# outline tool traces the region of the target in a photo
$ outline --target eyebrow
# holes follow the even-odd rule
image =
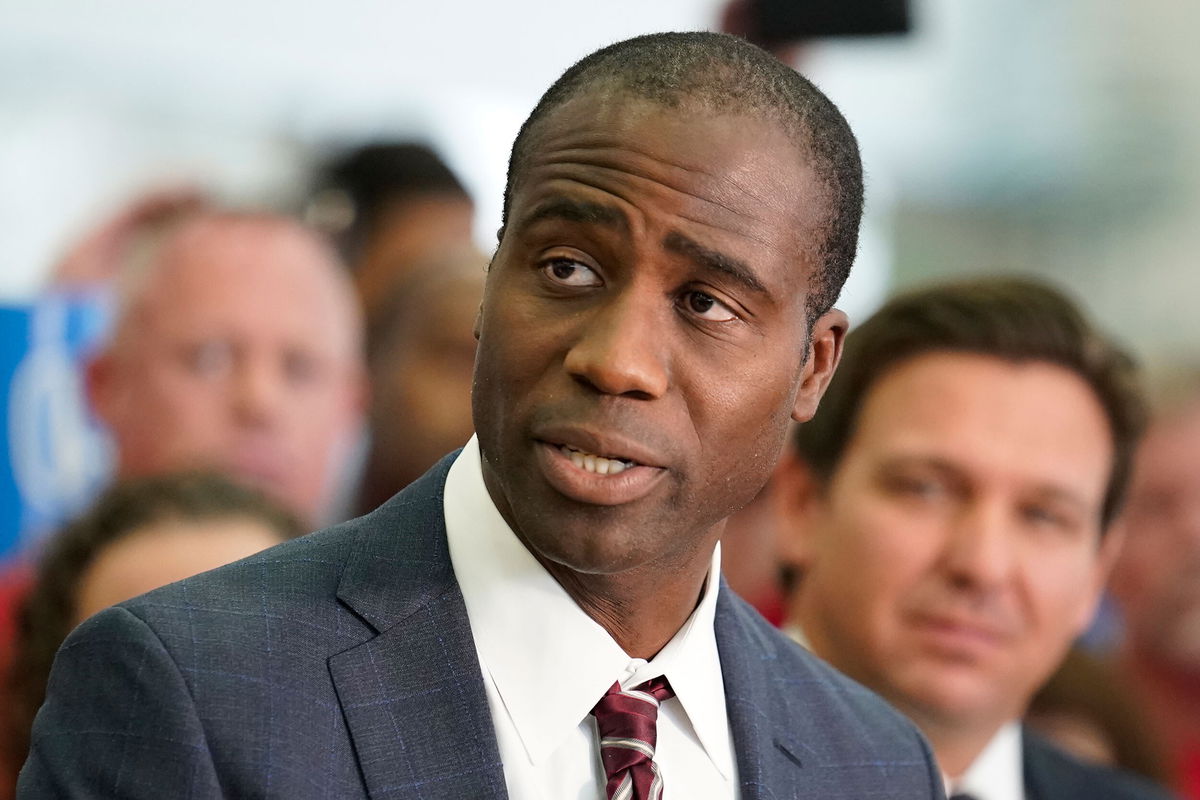
[[[531,211],[522,222],[523,226],[529,226],[544,220],[559,220],[610,227],[628,230],[628,221],[623,212],[611,206],[593,202],[563,197],[554,197],[540,204]]]
[[[722,274],[754,292],[770,297],[770,292],[746,263],[700,244],[678,232],[671,232],[665,237],[663,244],[667,249],[686,256],[705,268]]]
[[[629,223],[624,213],[616,207],[590,201],[560,196],[551,198],[535,207],[521,222],[523,228],[544,220],[560,220],[577,223],[597,225],[629,231]],[[705,246],[676,231],[668,234],[662,242],[666,249],[684,255],[707,269],[724,275],[753,292],[769,297],[771,293],[745,262]]]
[[[885,471],[910,467],[926,468],[931,469],[954,481],[970,484],[971,480],[969,473],[954,462],[939,456],[911,456],[901,455],[883,462],[882,466]],[[1034,496],[1057,503],[1065,503],[1074,507],[1079,511],[1086,514],[1091,506],[1086,498],[1073,489],[1049,482],[1034,482],[1030,487]]]

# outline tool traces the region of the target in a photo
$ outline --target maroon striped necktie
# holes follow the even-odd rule
[[[656,722],[660,703],[675,695],[665,677],[661,676],[645,682],[629,690],[622,690],[619,683],[614,683],[593,709],[599,733],[601,758],[607,775],[606,792],[609,800],[659,800],[662,796],[662,778],[653,760],[656,746]]]

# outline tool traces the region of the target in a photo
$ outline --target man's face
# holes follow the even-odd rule
[[[827,212],[817,181],[780,129],[759,120],[663,109],[651,103],[592,96],[573,99],[541,123],[513,197],[508,225],[490,270],[479,320],[473,410],[489,491],[506,519],[538,559],[578,573],[613,574],[648,566],[656,572],[706,561],[725,517],[754,497],[778,457],[789,416],[809,417],[839,355],[844,318],[838,311],[821,318],[810,341],[805,316],[808,281],[815,267],[812,242]]]
[[[90,377],[92,396],[98,412],[114,432],[122,475],[150,474],[192,467],[217,468],[260,488],[312,521],[326,502],[331,469],[358,420],[361,407],[357,325],[349,289],[339,284],[328,255],[306,234],[276,222],[219,219],[194,221],[174,235],[161,254],[161,264],[134,299],[109,351],[94,363]]]
[[[918,722],[939,725],[997,725],[1020,716],[1029,697],[1057,665],[1069,644],[1090,618],[1105,573],[1110,539],[1100,544],[1100,512],[1113,457],[1111,437],[1101,405],[1085,382],[1064,368],[1040,362],[1014,363],[982,355],[943,353],[919,354],[888,371],[865,396],[851,440],[827,485],[812,485],[793,539],[801,575],[794,610],[815,651],[846,673],[883,694]]]
[[[374,394],[371,417],[372,447],[381,456],[373,468],[385,471],[393,493],[413,481],[447,453],[465,444],[473,432],[470,403],[476,344],[471,330],[480,304],[486,259],[481,254],[465,263],[433,265],[434,274],[421,274],[419,285],[408,287],[414,296],[400,307],[396,330],[381,339],[371,367],[371,383]]]
[[[368,319],[374,323],[385,308],[394,291],[410,276],[415,266],[441,254],[463,248],[471,243],[474,209],[472,202],[465,196],[448,193],[423,195],[390,205],[382,211],[372,233],[353,267],[354,281]]]
[[[1164,663],[1200,676],[1200,400],[1188,407],[1157,421],[1148,431],[1137,452],[1127,506],[1122,520],[1128,535],[1114,572],[1112,588],[1120,601],[1133,647]]]

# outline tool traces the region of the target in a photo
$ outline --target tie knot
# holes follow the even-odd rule
[[[655,726],[660,703],[675,695],[664,675],[649,680],[627,690],[621,688],[620,683],[614,683],[592,710],[602,737],[613,736],[620,738],[636,738],[649,742],[652,748],[655,740]]]
[[[625,691],[615,682],[591,711],[596,720],[600,741],[601,756],[607,777],[608,797],[650,798],[656,800],[661,793],[662,782],[653,761],[656,745],[656,723],[660,703],[672,697],[674,693],[665,677],[660,676]]]

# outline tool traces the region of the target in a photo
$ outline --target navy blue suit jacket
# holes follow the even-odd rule
[[[442,508],[448,458],[373,514],[292,542],[106,610],[81,625],[60,648],[17,793],[20,798],[69,797],[186,798],[505,798],[505,779],[465,606],[450,564]],[[912,725],[877,698],[787,641],[722,585],[715,624],[743,798],[863,799],[868,798],[941,798],[941,780],[928,746]]]
[[[1086,764],[1068,755],[1025,728],[1023,736],[1024,783],[1028,800],[1172,800],[1167,791],[1131,773],[1101,766]]]

